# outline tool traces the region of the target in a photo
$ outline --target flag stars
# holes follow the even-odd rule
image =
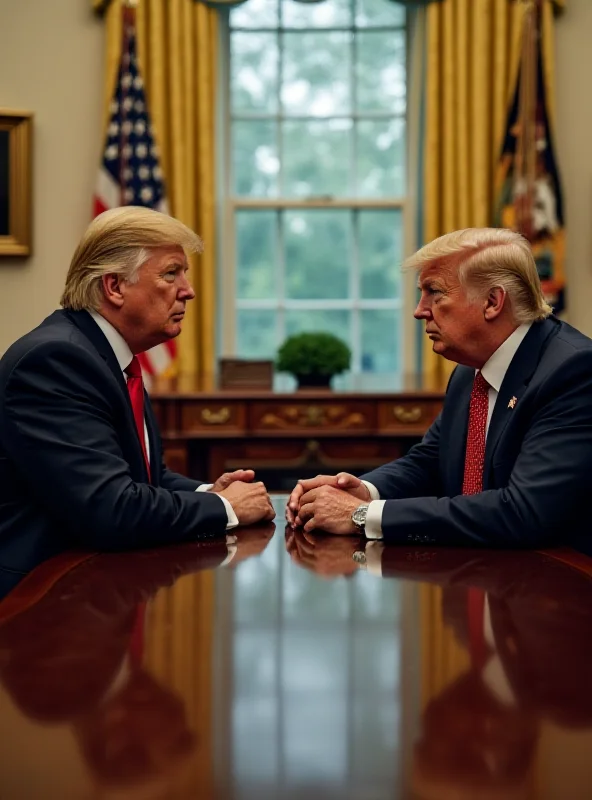
[[[145,186],[141,189],[140,196],[144,202],[149,203],[153,198],[154,193],[152,188],[149,186]]]
[[[144,83],[139,74],[139,69],[135,53],[136,42],[133,36],[129,41],[129,53],[123,54],[118,76],[118,85],[112,99],[103,159],[103,168],[119,188],[119,202],[126,205],[143,205],[149,207],[158,207],[164,200],[165,191],[163,174],[159,164],[160,152],[154,141],[153,128],[147,115],[147,103],[144,94]]]

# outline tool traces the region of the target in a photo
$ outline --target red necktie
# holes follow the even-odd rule
[[[142,449],[149,479],[150,481],[150,465],[147,454],[144,430],[144,389],[140,364],[135,355],[125,371],[128,376],[127,385],[137,430]]]
[[[483,471],[485,456],[486,430],[488,411],[488,399],[489,385],[480,372],[475,375],[470,401],[468,429],[464,473],[463,487],[462,491],[463,495],[471,495],[479,493],[483,490]]]

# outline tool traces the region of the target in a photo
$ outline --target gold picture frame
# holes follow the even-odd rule
[[[0,256],[29,256],[31,252],[32,225],[31,214],[32,174],[32,128],[33,116],[31,112],[9,110],[0,108]]]

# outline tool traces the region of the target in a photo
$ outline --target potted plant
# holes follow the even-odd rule
[[[279,371],[288,372],[294,375],[298,382],[298,388],[329,388],[332,377],[345,371],[349,368],[351,359],[351,352],[349,348],[342,340],[330,333],[324,332],[305,332],[288,337],[279,349],[276,364]]]

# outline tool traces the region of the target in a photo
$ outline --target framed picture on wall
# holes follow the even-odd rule
[[[0,109],[0,256],[28,256],[31,252],[31,230],[32,144],[32,114],[28,112]]]

